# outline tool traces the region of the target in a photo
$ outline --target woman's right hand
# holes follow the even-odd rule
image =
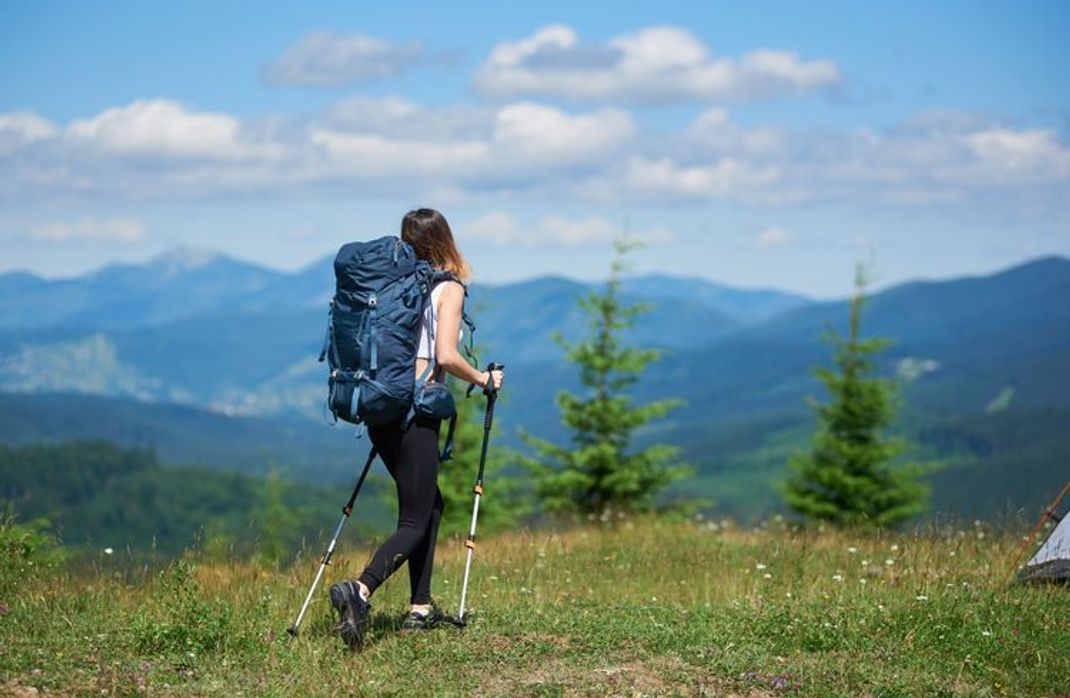
[[[494,391],[500,390],[504,376],[504,370],[495,370],[489,372],[485,371],[481,373],[481,383],[485,390],[489,387],[491,379],[493,381]]]

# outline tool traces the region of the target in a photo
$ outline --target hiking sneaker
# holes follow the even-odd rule
[[[407,614],[401,625],[402,632],[419,631],[426,631],[438,625],[447,618],[446,614],[433,605],[431,609],[427,614],[422,614],[414,611]]]
[[[351,581],[344,581],[334,584],[330,589],[330,598],[332,606],[339,613],[340,621],[338,628],[345,643],[351,648],[359,646],[363,639],[364,632],[368,622],[371,604],[360,596],[358,585]]]

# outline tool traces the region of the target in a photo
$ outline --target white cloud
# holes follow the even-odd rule
[[[519,103],[505,106],[497,114],[493,140],[503,159],[518,160],[530,164],[563,164],[589,161],[593,158],[600,160],[631,139],[635,134],[636,130],[629,114],[619,109],[602,109],[588,114],[570,115],[552,107],[531,103]]]
[[[314,163],[311,175],[316,176],[315,168],[319,168],[322,175],[351,176],[361,179],[383,176],[435,176],[450,172],[457,174],[469,173],[487,167],[491,161],[488,144],[480,141],[440,142],[392,138],[375,134],[353,133],[321,128],[311,128],[308,135],[310,145],[320,149],[325,158]]]
[[[509,214],[502,212],[492,212],[483,215],[458,229],[458,237],[462,240],[489,242],[494,244],[503,245],[515,242],[520,231],[520,227],[517,221]]]
[[[374,97],[360,95],[345,99],[333,105],[324,112],[323,122],[331,128],[358,133],[371,133],[398,138],[413,138],[415,133],[421,139],[434,140],[484,138],[491,133],[496,113],[492,108],[463,105],[453,105],[433,107],[424,106],[398,96]]]
[[[225,113],[193,111],[174,101],[164,99],[136,100],[127,106],[108,109],[91,118],[75,121],[66,128],[66,136],[75,142],[122,155],[156,156],[181,158],[236,159],[275,157],[282,155],[282,145],[277,143],[257,143],[243,137],[241,123],[237,118]]]
[[[7,154],[25,145],[55,136],[56,128],[48,121],[30,112],[20,111],[0,115],[0,154]]]
[[[622,235],[622,231],[620,227],[599,216],[591,216],[580,219],[569,219],[555,215],[548,215],[540,219],[535,234],[537,242],[545,242],[561,244],[569,246],[608,242]]]
[[[279,196],[310,192],[351,197],[414,196],[454,201],[508,197],[557,202],[628,202],[666,204],[684,201],[730,201],[765,207],[832,202],[861,206],[884,205],[940,208],[972,215],[981,207],[1014,215],[1065,219],[1065,193],[1070,182],[1070,148],[1053,129],[1014,126],[973,115],[923,114],[889,129],[841,131],[738,124],[724,108],[710,108],[673,134],[644,131],[627,110],[612,108],[572,111],[528,101],[492,106],[426,106],[397,97],[348,99],[316,116],[300,120],[244,120],[228,113],[199,110],[168,100],[136,100],[62,126],[28,112],[0,113],[0,142],[18,157],[0,157],[0,201],[57,200],[70,197],[108,202],[185,200],[223,196]],[[526,229],[554,239],[583,238],[580,228],[548,225]]]
[[[482,92],[498,95],[543,95],[579,100],[622,100],[638,102],[753,100],[809,91],[837,84],[841,80],[838,65],[832,60],[803,61],[796,53],[766,49],[751,51],[738,58],[712,57],[706,44],[682,27],[654,26],[612,38],[604,44],[583,44],[573,28],[563,25],[545,26],[526,39],[498,44],[476,74],[475,85]]]
[[[782,246],[790,242],[792,238],[788,231],[779,226],[770,226],[760,231],[756,238],[756,243],[759,248],[766,249],[771,247]]]
[[[270,83],[324,87],[336,87],[393,77],[401,73],[423,57],[423,48],[418,43],[397,44],[376,37],[360,34],[338,34],[324,29],[308,34],[286,50],[283,55],[266,69],[265,77]]]
[[[624,236],[624,228],[600,216],[594,215],[581,218],[569,218],[557,215],[544,215],[530,225],[522,225],[512,216],[503,212],[490,212],[459,228],[458,236],[462,239],[486,242],[497,245],[541,246],[545,245],[571,247],[609,243]],[[626,237],[648,244],[664,244],[672,240],[672,232],[663,226],[658,226],[630,234]]]
[[[601,109],[588,113],[570,114],[553,107],[527,102],[507,104],[491,112],[468,110],[474,118],[462,123],[458,108],[444,109],[446,122],[435,126],[441,111],[417,106],[401,99],[388,98],[376,117],[360,118],[358,105],[370,109],[375,105],[366,99],[347,102],[344,109],[329,112],[328,118],[335,126],[312,126],[308,132],[309,142],[323,150],[327,161],[318,165],[336,173],[348,173],[354,176],[443,177],[444,181],[475,180],[491,183],[512,181],[517,176],[551,170],[599,167],[637,134],[630,116],[620,109]],[[412,127],[399,130],[397,122],[388,122],[382,115],[393,112],[397,121]]]
[[[767,127],[742,128],[732,122],[728,112],[722,108],[716,107],[703,112],[691,122],[684,134],[687,150],[693,153],[696,149],[718,155],[751,156],[763,156],[776,155],[784,150],[784,136],[778,129]]]
[[[1036,181],[1070,178],[1070,149],[1063,147],[1054,131],[1041,129],[1016,131],[1006,128],[988,128],[963,135],[961,140],[974,158],[974,168],[973,177],[986,181],[1019,181],[1023,178],[1030,178]]]
[[[1070,149],[1053,131],[1041,129],[1015,129],[986,122],[976,116],[949,112],[923,114],[882,132],[865,129],[844,132],[811,129],[790,131],[781,127],[743,127],[732,122],[726,111],[712,108],[695,119],[669,149],[671,166],[662,162],[661,170],[692,172],[713,162],[735,162],[742,172],[776,174],[766,179],[753,177],[728,192],[742,200],[757,204],[780,205],[822,201],[876,202],[926,205],[961,201],[998,190],[1037,194],[1070,181]],[[646,174],[647,179],[654,178],[657,168]]]
[[[774,165],[756,165],[746,161],[729,157],[693,164],[684,164],[667,157],[655,158],[633,157],[627,162],[621,175],[607,182],[590,184],[592,193],[598,195],[597,187],[603,187],[603,194],[612,198],[638,199],[660,201],[716,199],[725,198],[748,198],[750,191],[775,185],[780,175]]]
[[[101,218],[86,216],[72,221],[59,221],[44,223],[31,229],[28,236],[33,239],[49,242],[100,241],[113,241],[125,243],[137,243],[145,237],[147,229],[144,223],[136,218],[124,217]]]

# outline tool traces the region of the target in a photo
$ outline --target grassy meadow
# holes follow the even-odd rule
[[[23,556],[14,546],[6,549],[0,589],[0,693],[15,695],[188,695],[192,696],[423,695],[1050,696],[1070,694],[1070,589],[1056,587],[1024,588],[1007,584],[1008,568],[1021,539],[978,526],[908,535],[857,537],[834,532],[794,531],[780,525],[746,531],[707,522],[636,521],[555,532],[515,532],[479,542],[470,593],[473,617],[468,629],[444,627],[425,634],[402,634],[398,629],[408,590],[408,574],[401,570],[374,598],[372,625],[362,651],[347,651],[333,629],[335,621],[323,585],[299,638],[291,641],[285,633],[314,574],[319,550],[309,549],[295,564],[283,568],[227,559],[217,551],[193,551],[163,569],[151,569],[118,552],[76,566]],[[434,587],[435,599],[448,611],[456,610],[465,547],[452,538],[440,543]],[[326,582],[357,573],[370,550],[342,545]]]

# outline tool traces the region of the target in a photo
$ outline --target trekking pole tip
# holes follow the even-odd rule
[[[450,624],[459,629],[464,629],[467,625],[467,613],[465,616],[461,616],[447,615],[445,619]]]

